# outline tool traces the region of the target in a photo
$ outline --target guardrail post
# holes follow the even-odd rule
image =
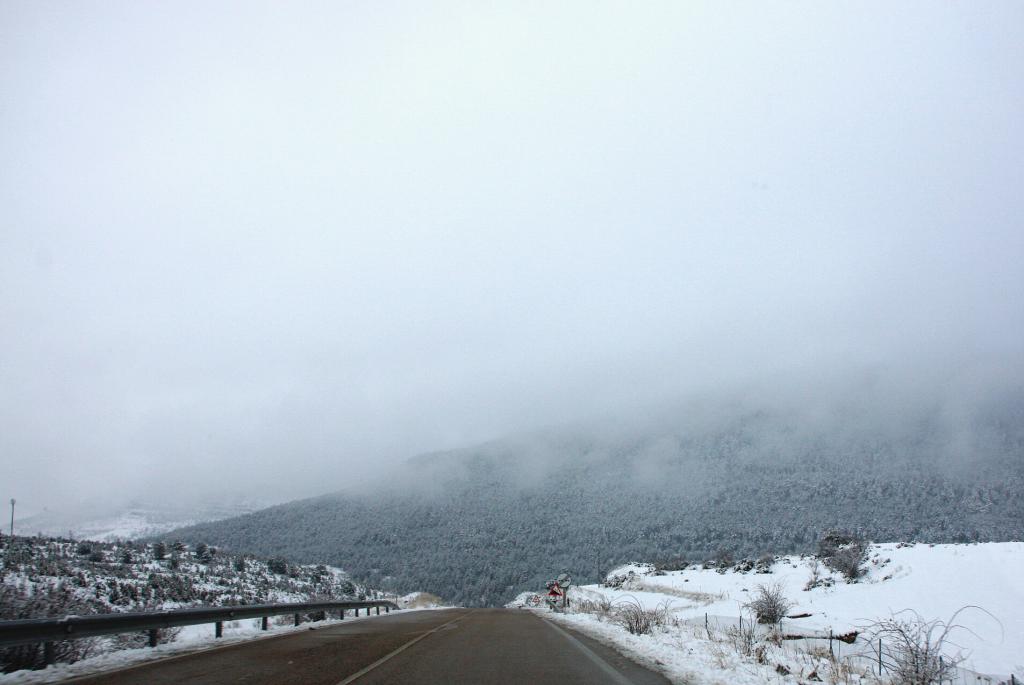
[[[295,627],[301,626],[306,615],[311,620],[326,620],[334,611],[343,621],[347,610],[352,609],[357,617],[361,617],[360,609],[366,609],[366,616],[370,617],[370,607],[374,608],[377,616],[381,615],[381,606],[387,614],[395,604],[381,600],[351,601],[340,601],[267,604],[263,605],[220,607],[196,607],[167,611],[142,612],[138,614],[91,616],[89,622],[77,621],[75,616],[55,619],[0,620],[0,648],[28,644],[32,645],[41,661],[45,659],[55,660],[59,658],[57,646],[62,641],[110,634],[133,633],[138,636],[147,635],[149,647],[157,647],[161,631],[168,625],[200,625],[214,623],[216,638],[223,637],[224,621],[259,619],[261,630],[269,630],[269,617],[293,614]]]
[[[44,660],[46,665],[51,665],[55,663],[55,645],[53,641],[48,641],[44,643]]]

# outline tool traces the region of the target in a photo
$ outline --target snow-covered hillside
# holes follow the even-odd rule
[[[675,571],[659,571],[651,564],[633,564],[612,570],[604,584],[583,586],[572,590],[573,609],[556,617],[593,633],[649,660],[656,660],[679,680],[703,682],[795,682],[801,670],[805,680],[812,668],[823,680],[828,669],[799,655],[829,648],[828,634],[840,635],[858,631],[862,638],[853,644],[832,641],[833,649],[841,658],[862,650],[866,657],[847,662],[853,673],[831,673],[840,681],[862,678],[868,683],[877,669],[874,647],[863,644],[864,631],[873,623],[911,609],[925,620],[953,621],[964,628],[952,631],[947,656],[963,655],[965,668],[1000,679],[1024,676],[1024,542],[958,545],[880,544],[871,546],[863,578],[851,584],[809,556],[783,556],[762,565],[764,571],[693,567]],[[727,644],[743,616],[749,627],[751,620],[745,606],[758,593],[758,586],[778,583],[793,606],[782,621],[780,634],[809,636],[813,639],[785,641],[738,660],[712,638],[718,634]],[[615,607],[634,602],[648,610],[662,610],[665,625],[651,635],[631,635],[615,623]],[[817,586],[805,590],[817,578]]]
[[[307,601],[318,599],[380,599],[384,595],[353,582],[343,570],[329,566],[292,564],[282,558],[268,559],[226,555],[204,545],[188,548],[183,545],[156,546],[127,543],[116,544],[48,538],[3,537],[0,541],[0,619],[6,620],[97,613],[169,609],[198,605],[210,606]],[[140,646],[146,640],[141,634],[71,641],[58,646],[58,659],[75,660],[87,655]],[[36,645],[0,650],[0,669],[9,670],[39,663],[41,652]],[[180,631],[173,631],[164,637],[171,641]]]
[[[837,527],[855,529],[876,540],[914,540],[933,544],[1024,540],[1024,390],[970,414],[972,431],[941,429],[947,420],[936,405],[903,412],[894,424],[882,395],[841,394],[838,404],[821,404],[819,416],[776,410],[756,402],[700,412],[614,430],[595,424],[564,427],[413,458],[377,486],[291,502],[247,515],[174,532],[185,541],[209,541],[224,548],[266,555],[284,553],[297,560],[343,559],[354,576],[372,579],[384,569],[392,576],[389,586],[401,592],[424,589],[464,606],[494,606],[542,585],[548,568],[573,570],[580,581],[598,582],[596,570],[632,560],[706,559],[724,549],[733,555],[813,552],[822,533]],[[955,462],[970,453],[969,470],[935,456],[946,455]]]

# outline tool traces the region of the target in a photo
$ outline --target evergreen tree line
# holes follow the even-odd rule
[[[463,605],[501,605],[523,590],[535,590],[563,570],[591,583],[616,564],[632,561],[697,562],[724,553],[737,559],[771,553],[812,553],[825,530],[849,529],[876,541],[960,542],[1024,540],[1024,437],[1018,415],[975,426],[975,443],[968,454],[949,459],[950,437],[926,421],[897,436],[851,431],[841,435],[800,431],[760,414],[718,431],[695,435],[662,435],[608,444],[576,438],[550,440],[540,452],[549,457],[524,475],[521,464],[539,449],[512,441],[416,459],[393,490],[355,496],[337,494],[278,506],[241,517],[191,527],[175,532],[184,540],[205,540],[224,549],[331,563],[373,586],[400,592],[424,590]]]

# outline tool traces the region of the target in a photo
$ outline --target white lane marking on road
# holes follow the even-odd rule
[[[631,681],[616,670],[584,644],[569,633],[545,618],[544,622],[564,637],[578,649],[591,661],[610,677],[616,685],[632,685]]]
[[[393,657],[432,634],[454,623],[468,614],[467,612],[446,623],[442,624],[402,645],[393,651],[376,661],[352,675],[337,683],[337,685],[347,685],[353,682],[389,660]]]

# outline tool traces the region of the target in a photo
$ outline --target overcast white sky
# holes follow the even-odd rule
[[[233,486],[299,495],[338,489],[349,479],[410,455],[566,421],[625,412],[735,384],[914,368],[925,375],[978,365],[1019,380],[1024,352],[1024,4],[1017,2],[560,3],[54,2],[0,0],[0,496],[16,496],[32,510],[75,496]]]

